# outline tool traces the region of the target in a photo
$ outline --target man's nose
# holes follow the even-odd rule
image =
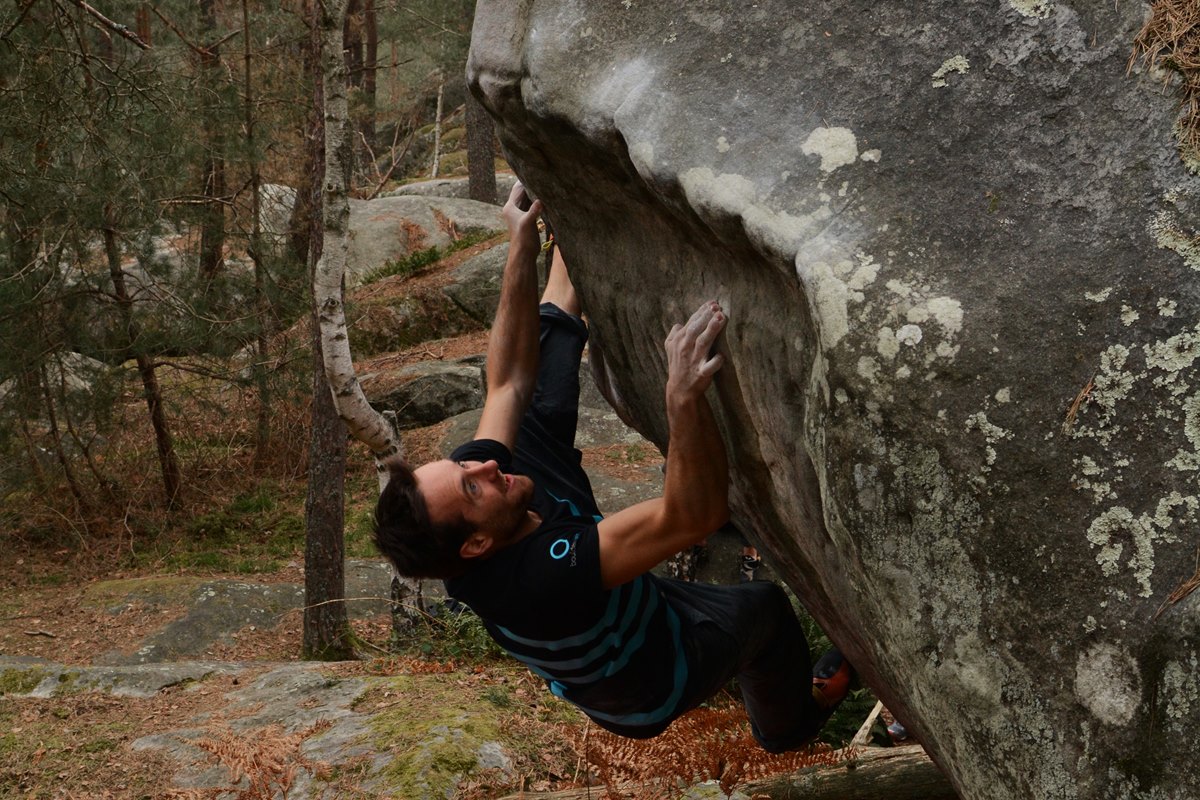
[[[495,459],[480,463],[472,472],[482,477],[490,478],[498,474],[498,462]]]

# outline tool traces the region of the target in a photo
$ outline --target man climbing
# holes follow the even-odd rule
[[[659,578],[648,571],[659,562],[702,539],[729,520],[726,452],[704,393],[723,361],[712,349],[727,319],[717,302],[704,302],[684,325],[674,325],[666,340],[669,441],[664,494],[602,519],[574,442],[578,413],[578,368],[588,331],[562,257],[556,251],[540,307],[537,300],[538,200],[531,204],[518,182],[502,211],[512,235],[499,306],[488,344],[488,394],[475,438],[446,458],[415,469],[395,460],[376,511],[376,544],[402,575],[443,578],[448,593],[480,615],[493,639],[542,678],[554,694],[575,704],[601,727],[629,737],[651,738],[737,677],[757,741],[772,753],[795,749],[812,740],[847,692],[851,668],[835,649],[821,659],[809,678],[809,653],[803,631],[783,590],[769,581],[718,587]]]

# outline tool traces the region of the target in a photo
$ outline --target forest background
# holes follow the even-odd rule
[[[1,529],[8,552],[56,552],[72,569],[46,572],[46,582],[125,567],[198,568],[232,572],[263,572],[299,545],[306,531],[322,550],[321,564],[340,563],[345,432],[329,409],[312,408],[328,394],[308,326],[312,305],[311,272],[320,255],[324,148],[320,6],[311,0],[120,3],[99,9],[81,1],[24,0],[0,17],[0,464]],[[366,200],[406,180],[467,173],[467,138],[476,143],[474,192],[495,203],[494,142],[489,118],[468,98],[463,76],[474,3],[469,0],[418,0],[401,4],[354,0],[347,10],[343,52],[353,134],[352,195]],[[344,621],[314,618],[306,651],[333,659],[350,653]],[[262,229],[263,205],[282,186],[296,190],[284,237],[268,241]],[[373,495],[374,472],[364,450],[352,463],[351,494]],[[350,547],[366,556],[369,519],[361,510],[348,525]],[[312,476],[307,503],[295,496]]]

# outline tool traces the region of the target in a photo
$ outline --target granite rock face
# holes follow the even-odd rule
[[[718,298],[731,316],[721,347],[728,360],[711,393],[730,452],[736,512],[769,548],[768,559],[851,658],[867,682],[925,744],[964,798],[1168,798],[1200,795],[1200,741],[1191,732],[1200,713],[1200,593],[1166,602],[1196,570],[1200,484],[1200,252],[1197,248],[1199,182],[1179,161],[1173,138],[1175,107],[1159,76],[1125,74],[1126,58],[1147,6],[1038,0],[787,3],[597,4],[479,1],[467,77],[494,117],[509,161],[547,207],[592,324],[593,363],[613,405],[652,441],[665,442],[663,336],[705,298]]]

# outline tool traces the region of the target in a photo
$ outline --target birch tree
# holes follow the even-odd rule
[[[402,454],[402,447],[394,426],[370,405],[356,377],[349,345],[344,304],[344,276],[349,244],[349,203],[353,142],[353,132],[349,115],[347,68],[343,53],[343,33],[348,0],[330,0],[320,6],[322,39],[321,66],[324,106],[324,158],[322,251],[313,273],[313,301],[320,332],[319,341],[325,376],[337,413],[351,435],[368,446],[374,455],[381,490],[387,479],[385,459]],[[411,623],[413,611],[410,599],[419,600],[420,582],[392,575],[393,614],[399,625]]]

